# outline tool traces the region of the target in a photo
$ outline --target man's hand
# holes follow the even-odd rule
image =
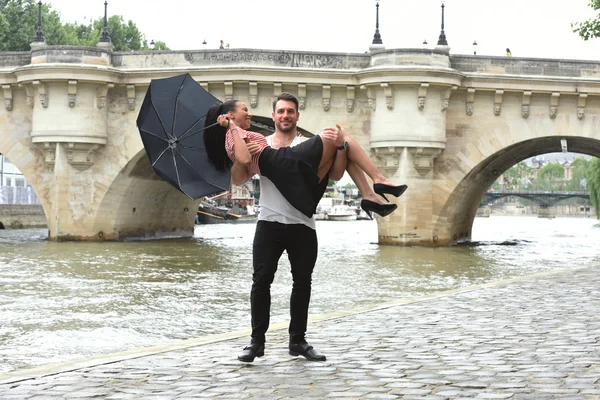
[[[325,128],[321,134],[321,137],[325,140],[330,140],[334,142],[336,146],[337,147],[342,146],[344,142],[344,134],[343,130],[340,126],[336,124],[336,128]]]

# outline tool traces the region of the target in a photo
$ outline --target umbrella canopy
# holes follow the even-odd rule
[[[168,78],[152,80],[148,89],[137,119],[137,124],[146,153],[156,174],[192,199],[196,199],[229,189],[230,173],[217,171],[210,163],[204,145],[204,126],[206,115],[210,107],[221,102],[205,90],[188,74]]]

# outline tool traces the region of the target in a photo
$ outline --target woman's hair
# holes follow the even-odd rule
[[[219,171],[226,171],[230,170],[233,163],[229,157],[225,148],[225,140],[227,129],[217,123],[217,117],[228,112],[236,109],[238,100],[229,100],[225,102],[211,107],[207,113],[205,121],[204,142],[205,147],[210,163]]]

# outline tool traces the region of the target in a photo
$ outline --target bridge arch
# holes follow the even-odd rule
[[[172,236],[189,236],[193,233],[195,216],[199,201],[191,199],[171,186],[155,174],[152,168],[140,141],[134,155],[114,177],[98,184],[106,187],[92,226],[93,236],[84,238],[90,240],[125,240],[129,238],[162,238]],[[253,116],[253,124],[251,129],[264,135],[271,134],[274,130],[274,123],[271,117]],[[305,129],[299,127],[298,130],[309,137],[314,135]]]
[[[49,194],[49,183],[41,176],[45,166],[39,162],[38,151],[31,146],[29,137],[30,123],[19,118],[15,119],[9,114],[4,119],[1,113],[0,114],[0,150],[0,154],[4,155],[23,175],[35,192],[40,200],[41,204],[46,220],[51,213],[52,203],[48,201]],[[41,222],[40,218],[36,218],[36,226]],[[6,221],[1,221],[3,226],[8,226]]]
[[[588,131],[586,136],[555,135],[551,136],[529,137],[496,151],[491,151],[490,147],[478,146],[477,156],[468,158],[458,157],[453,160],[446,159],[439,171],[444,171],[444,167],[448,168],[454,160],[453,170],[459,170],[468,171],[463,177],[452,182],[456,185],[439,211],[434,230],[434,242],[439,241],[435,238],[448,238],[448,244],[469,240],[471,236],[473,222],[482,198],[497,178],[514,165],[521,161],[537,155],[560,152],[561,146],[561,140],[566,140],[569,152],[579,153],[593,156],[600,157],[600,133],[595,128]],[[480,143],[492,139],[493,134],[487,134],[477,138],[462,148],[460,154],[468,154],[469,150],[473,148],[475,140]]]

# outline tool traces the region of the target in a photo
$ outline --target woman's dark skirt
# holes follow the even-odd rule
[[[263,150],[259,158],[260,173],[271,180],[280,192],[290,204],[308,217],[312,217],[316,210],[317,204],[325,192],[329,179],[328,173],[319,183],[318,170],[323,152],[323,144],[320,136],[316,136],[293,147],[286,147],[275,149],[268,147]]]

